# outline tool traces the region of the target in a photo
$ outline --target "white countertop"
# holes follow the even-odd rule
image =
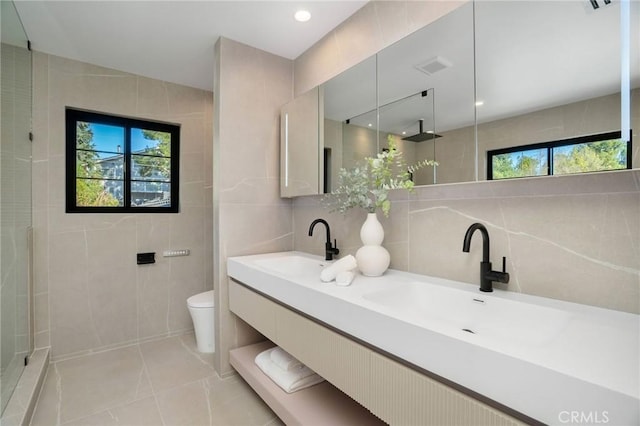
[[[478,286],[464,283],[392,270],[377,278],[357,275],[351,286],[342,287],[320,281],[320,271],[327,263],[319,257],[299,252],[285,252],[228,258],[228,276],[285,304],[387,352],[546,424],[565,424],[576,411],[585,424],[640,425],[640,316],[632,314],[499,290],[489,294],[479,292]],[[433,286],[434,300],[452,293],[466,292],[470,298],[481,299],[490,310],[494,306],[507,306],[496,320],[507,335],[489,338],[481,332],[477,335],[462,331],[458,325],[460,313],[453,312],[450,321],[437,321],[397,307],[402,305],[402,299],[387,307],[375,295],[399,294],[417,285]],[[294,257],[301,266],[284,269],[272,265],[286,265]]]

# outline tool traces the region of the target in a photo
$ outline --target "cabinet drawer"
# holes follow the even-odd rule
[[[465,425],[470,424],[497,425],[524,425],[514,418],[433,379],[381,355],[372,352],[371,361],[371,380],[375,384],[372,388],[369,410],[386,422],[393,425]]]
[[[252,291],[232,280],[229,280],[229,306],[230,310],[270,340],[275,341],[276,337],[276,309],[280,308],[277,304]]]
[[[307,365],[327,380],[358,402],[366,406],[369,396],[369,391],[371,386],[369,373],[370,367],[370,350],[363,346],[350,340],[339,334],[285,308],[278,311],[277,320],[277,338],[276,343]]]

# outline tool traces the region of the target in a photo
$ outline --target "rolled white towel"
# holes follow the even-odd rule
[[[339,273],[338,273],[336,277],[336,285],[343,286],[349,286],[353,280],[355,276],[354,272],[352,271],[343,271]]]
[[[295,371],[285,371],[278,367],[271,359],[271,353],[274,348],[262,352],[256,356],[255,361],[256,365],[276,384],[286,392],[291,393],[311,386],[322,382],[324,379],[312,370],[305,366]]]
[[[332,264],[324,268],[321,272],[320,277],[323,282],[328,282],[332,281],[336,278],[337,274],[344,271],[348,271],[357,268],[357,263],[355,257],[352,255],[348,255],[336,261]]]
[[[271,361],[275,363],[280,369],[287,371],[295,371],[305,366],[302,363],[280,347],[275,347],[270,354]]]

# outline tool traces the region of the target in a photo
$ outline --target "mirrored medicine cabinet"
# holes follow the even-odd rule
[[[528,1],[477,1],[467,3],[285,105],[281,115],[281,197],[327,193],[337,186],[339,168],[349,168],[384,149],[389,135],[395,139],[409,165],[425,159],[438,161],[439,166],[421,169],[412,176],[416,185],[477,181],[487,179],[487,152],[620,130],[623,139],[630,139],[632,130],[640,128],[640,4],[633,2],[624,6],[617,1],[594,10],[588,2],[564,1],[550,2]],[[636,144],[628,156],[635,167],[640,163],[639,151]],[[630,34],[620,35],[625,19],[630,26]],[[629,64],[629,74],[622,71],[625,57]],[[629,14],[621,13],[621,8],[629,6]]]

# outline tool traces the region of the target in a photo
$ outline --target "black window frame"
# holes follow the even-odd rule
[[[559,140],[531,144],[492,150],[487,150],[487,180],[505,180],[525,178],[540,177],[556,175],[553,172],[553,149],[556,148],[587,143],[604,141],[614,139],[621,139],[622,135],[621,131],[609,132],[589,135]],[[499,155],[523,151],[536,150],[539,149],[547,149],[547,173],[543,175],[527,176],[498,179],[493,179],[493,157]],[[574,174],[594,173],[608,171],[628,170],[632,168],[632,144],[631,135],[631,131],[627,143],[627,151],[626,168],[603,170],[597,170]],[[563,176],[568,174],[562,174]]]
[[[133,118],[67,107],[65,111],[66,131],[66,183],[65,187],[66,213],[179,213],[179,171],[180,125],[170,123]],[[77,122],[87,122],[122,127],[126,130],[123,150],[124,158],[124,172],[123,176],[124,206],[77,206],[76,192]],[[132,179],[131,168],[132,161],[131,142],[131,128],[133,128],[165,132],[171,134],[171,150],[170,165],[171,169],[170,188],[170,205],[165,207],[151,206],[131,206],[131,183],[137,181]]]

